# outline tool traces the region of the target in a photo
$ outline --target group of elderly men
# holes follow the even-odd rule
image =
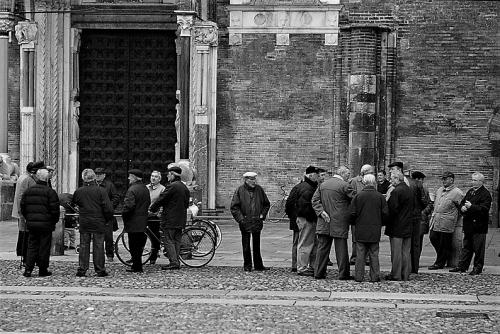
[[[18,255],[22,256],[25,269],[23,276],[30,277],[35,266],[39,266],[39,276],[48,276],[52,274],[48,269],[52,235],[59,217],[61,205],[75,210],[79,216],[78,223],[80,233],[79,262],[76,276],[84,278],[89,267],[90,245],[92,240],[94,269],[98,277],[104,277],[109,275],[105,268],[105,252],[108,260],[112,262],[113,250],[112,232],[117,229],[114,213],[120,199],[111,181],[105,180],[106,172],[103,168],[87,169],[82,170],[83,186],[78,188],[71,196],[59,196],[50,186],[50,172],[43,162],[28,163],[26,172],[18,181],[15,197],[19,204],[14,203],[14,210],[20,222],[20,235],[18,245]],[[149,224],[153,241],[153,252],[150,263],[155,263],[159,251],[160,225],[164,233],[166,254],[170,262],[160,268],[164,270],[180,269],[179,256],[182,230],[186,223],[187,209],[189,205],[190,192],[181,180],[182,168],[175,165],[169,165],[167,178],[169,183],[167,187],[160,184],[161,172],[153,171],[151,175],[151,183],[144,185],[143,180],[143,172],[137,168],[128,171],[129,187],[124,197],[121,215],[124,223],[124,232],[128,232],[128,239],[131,256],[131,268],[126,271],[137,273],[143,272],[142,263],[142,255],[146,240],[146,228]],[[157,216],[161,210],[161,223]],[[27,251],[23,249],[27,243]],[[26,225],[21,229],[21,223]]]
[[[458,266],[450,272],[466,272],[475,253],[472,275],[481,274],[484,263],[485,237],[488,229],[489,211],[491,203],[491,196],[484,186],[484,176],[480,173],[472,173],[472,187],[465,196],[454,184],[454,174],[446,171],[442,176],[443,185],[436,193],[434,204],[430,201],[428,191],[423,185],[424,173],[413,171],[411,180],[403,174],[403,162],[394,162],[388,166],[390,170],[389,185],[385,177],[385,172],[379,172],[377,178],[373,166],[363,165],[359,176],[351,178],[350,169],[341,165],[331,179],[325,180],[320,177],[318,169],[312,166],[307,167],[303,180],[292,189],[287,200],[286,211],[290,220],[290,227],[294,232],[292,251],[292,271],[302,276],[314,276],[317,280],[326,278],[330,250],[333,242],[338,270],[338,279],[364,281],[365,265],[370,266],[370,282],[381,281],[378,255],[382,226],[390,240],[392,269],[386,280],[403,281],[408,280],[410,273],[418,273],[423,237],[430,230],[430,240],[437,253],[436,261],[428,270],[445,268],[452,245],[452,235],[459,219],[463,216],[463,248]],[[350,225],[352,234],[352,256],[349,260],[347,240]],[[355,264],[354,278],[350,273],[350,264]]]

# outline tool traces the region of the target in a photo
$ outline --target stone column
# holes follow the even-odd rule
[[[205,21],[203,22],[195,22],[193,29],[191,60],[191,73],[190,114],[192,118],[190,130],[190,152],[194,152],[190,156],[198,173],[198,182],[202,187],[202,202],[207,209],[215,209],[216,185],[215,173],[216,159],[216,94],[217,60],[218,30],[216,23]]]
[[[2,12],[0,15],[0,153],[8,153],[8,45],[11,32],[14,30],[14,16],[8,12]]]
[[[23,21],[17,24],[15,28],[17,41],[20,45],[20,126],[20,170],[24,171],[28,163],[34,160],[34,83],[35,78],[34,73],[35,46],[37,35],[37,26],[35,22]]]

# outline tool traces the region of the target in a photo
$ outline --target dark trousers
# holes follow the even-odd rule
[[[437,254],[436,259],[434,265],[440,267],[444,267],[449,256],[451,250],[452,242],[452,233],[439,232],[431,230],[429,236],[431,243],[435,249]]]
[[[138,271],[142,271],[142,256],[144,248],[146,241],[146,234],[143,232],[129,232],[128,234],[129,246],[132,259],[132,270]]]
[[[242,237],[242,244],[244,263],[244,268],[248,269],[252,269],[252,252],[253,254],[253,264],[255,269],[259,269],[264,267],[260,249],[260,237],[261,233],[260,231],[254,232],[245,232],[240,230]],[[250,238],[252,238],[252,248],[251,250],[250,243]]]
[[[406,281],[409,278],[411,262],[410,257],[410,251],[411,237],[404,238],[400,238],[390,237],[391,257],[392,268],[391,269],[391,275],[393,279]]]
[[[85,273],[89,268],[90,246],[92,240],[93,261],[95,273],[105,273],[105,266],[104,243],[105,233],[84,233],[80,232],[79,266],[78,272]]]
[[[464,270],[468,270],[470,263],[474,254],[473,270],[480,272],[482,271],[484,264],[485,250],[486,238],[486,234],[464,234],[463,243],[462,249],[459,262],[458,267]]]
[[[147,226],[149,227],[149,231],[146,233],[150,234],[151,246],[152,246],[151,253],[151,260],[154,261],[157,259],[160,248],[160,237],[161,239],[160,230],[160,222],[157,217],[154,217],[154,219],[148,219]]]
[[[299,235],[299,231],[295,231],[294,229],[293,233],[292,246],[292,266],[290,266],[294,269],[297,269],[297,255]]]
[[[27,256],[28,245],[29,233],[26,231],[19,231],[18,236],[18,238],[16,248],[16,252],[17,256],[21,256],[25,259],[23,260],[24,262]]]
[[[105,253],[107,257],[113,258],[114,256],[114,250],[113,229],[113,220],[111,220],[106,223],[106,228],[104,236]]]
[[[25,271],[31,272],[34,268],[35,264],[38,264],[39,269],[40,273],[46,272],[49,266],[50,251],[52,238],[52,231],[29,231],[28,244],[27,255],[25,263],[26,263]]]
[[[327,270],[327,265],[331,248],[333,242],[335,250],[336,259],[339,272],[338,278],[346,278],[350,276],[349,257],[348,252],[347,239],[341,238],[335,238],[327,235],[317,234],[318,242],[318,246],[316,255],[314,277],[325,277]]]
[[[182,235],[182,228],[164,228],[163,233],[165,240],[165,248],[168,258],[170,262],[170,265],[175,266],[180,266],[179,256],[180,252],[181,243]]]
[[[419,264],[421,249],[420,223],[420,218],[415,218],[412,224],[412,230],[410,250],[411,264],[411,273],[418,273],[419,268]]]
[[[355,280],[360,282],[364,280],[365,266],[365,258],[368,253],[370,271],[370,281],[375,282],[380,281],[379,249],[379,242],[368,243],[357,241],[356,243],[357,251],[357,255],[355,266]]]

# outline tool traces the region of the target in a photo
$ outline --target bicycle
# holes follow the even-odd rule
[[[181,237],[181,243],[179,259],[183,264],[189,267],[202,267],[208,264],[214,256],[216,247],[216,243],[208,229],[197,226],[188,226],[183,231]],[[120,262],[128,266],[132,265],[129,245],[128,240],[125,236],[127,232],[121,232],[114,243],[115,253]],[[148,227],[146,227],[146,242],[142,256],[142,263],[145,264],[150,260],[152,253],[152,245],[151,238],[155,238],[160,243],[160,249],[165,246],[162,236],[158,239]],[[163,232],[160,229],[160,234]]]
[[[213,238],[216,244],[215,248],[218,249],[221,243],[222,239],[222,234],[220,229],[218,225],[214,222],[210,220],[201,219],[194,217],[193,216],[192,222],[191,220],[190,226],[195,226],[207,229],[207,230]]]
[[[274,202],[270,207],[267,217],[267,222],[270,223],[274,223],[278,222],[284,218],[286,218],[285,205],[286,207],[286,201],[288,197],[288,194],[284,188],[285,187],[283,184],[281,187],[280,185],[282,198]]]

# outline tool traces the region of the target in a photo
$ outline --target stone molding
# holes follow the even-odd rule
[[[25,44],[33,44],[36,42],[38,30],[37,24],[36,22],[28,21],[20,21],[15,27],[15,34],[17,41],[18,39],[18,44],[24,45]]]
[[[183,37],[190,37],[194,22],[194,17],[197,13],[190,11],[174,11],[174,12],[177,16],[177,24],[180,31],[180,36]]]
[[[314,1],[311,3],[295,3],[288,5],[281,5],[279,3],[264,3],[256,1],[235,0],[231,0],[231,4],[227,7],[230,13],[229,40],[229,45],[238,45],[242,43],[243,34],[276,34],[277,41],[277,45],[289,45],[289,34],[325,34],[325,45],[338,45],[339,19],[339,13],[342,7],[337,1]]]
[[[14,22],[14,17],[12,14],[4,12],[5,13],[0,13],[0,35],[6,35],[13,31],[14,31],[15,21]]]
[[[194,27],[194,39],[196,44],[199,45],[218,46],[218,28],[216,24],[208,22],[204,22],[201,24],[197,23]]]

